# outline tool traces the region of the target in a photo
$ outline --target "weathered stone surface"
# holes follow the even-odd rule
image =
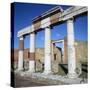
[[[52,64],[52,70],[54,73],[58,73],[59,71],[59,66],[57,61],[53,61]]]
[[[38,59],[35,63],[37,64],[35,64],[36,66],[36,72],[41,72],[43,69],[43,63],[39,60]]]
[[[18,77],[20,77],[26,80],[36,82],[34,83],[38,83],[42,85],[65,85],[74,84],[87,83],[87,79],[86,78],[83,82],[82,79],[83,78],[79,78],[71,79],[66,76],[54,75],[50,74],[52,75],[45,75],[41,73],[34,73],[30,74],[29,72],[25,72],[25,75],[23,72],[20,72],[21,73],[23,73],[22,77],[19,73],[18,71],[18,74],[17,72]],[[37,86],[37,85],[36,84],[36,86]]]

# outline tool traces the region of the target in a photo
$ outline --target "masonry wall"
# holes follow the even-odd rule
[[[67,64],[68,60],[67,59],[67,41],[65,38],[64,47],[63,62],[62,62],[60,49],[58,49],[58,48],[54,46],[53,48],[54,50],[53,49],[53,54],[51,54],[52,56],[51,55],[52,59],[52,71],[58,72],[58,64],[60,63]],[[87,42],[75,41],[75,45],[76,55],[76,59],[77,63],[82,61],[83,62],[87,62],[88,59],[86,58],[88,58],[87,53],[88,51],[87,46]],[[44,60],[44,48],[36,48],[35,56],[35,60],[36,64],[35,63],[36,67],[36,71],[42,71],[43,70]],[[18,49],[13,49],[15,50],[10,50],[12,51],[11,54],[11,60],[14,61],[15,65],[15,67],[17,67],[18,61]],[[29,61],[29,47],[28,49],[24,49],[24,59],[25,61]],[[55,53],[56,55],[54,58]]]
[[[76,60],[77,64],[79,62],[89,62],[87,61],[88,59],[88,49],[87,42],[85,41],[81,41],[75,40],[75,45],[74,43],[76,56]],[[65,37],[64,42],[64,59],[63,63],[66,64],[68,63],[68,61],[67,58],[68,60],[67,50],[68,52],[67,47],[67,39]]]

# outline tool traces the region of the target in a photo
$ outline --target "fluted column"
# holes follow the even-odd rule
[[[23,58],[24,60],[23,56],[24,46],[24,39],[22,35],[19,39],[19,46],[18,59],[18,70],[23,70]]]
[[[68,77],[71,78],[76,78],[77,76],[75,71],[76,69],[76,63],[75,52],[74,39],[74,28],[73,19],[69,19],[68,21],[67,19],[67,39],[68,53]]]

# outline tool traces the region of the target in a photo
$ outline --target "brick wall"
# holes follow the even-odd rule
[[[88,57],[88,53],[87,55],[88,50],[87,46],[87,42],[75,41],[75,46],[76,56],[76,60],[77,62],[82,61],[83,62],[87,62],[88,58],[87,60]],[[54,48],[53,52],[54,50],[53,55],[51,53],[52,57],[51,55],[52,59],[52,67],[57,73],[58,70],[59,69],[54,67],[58,67],[58,64],[61,63],[61,54],[60,50],[56,47],[54,45],[53,50]],[[36,48],[35,57],[35,59],[37,63],[36,65],[38,65],[35,67],[39,67],[37,66],[40,65],[44,63],[44,48]],[[63,60],[63,64],[67,64],[68,61],[67,56],[67,40],[65,37],[64,42],[64,51]],[[11,53],[11,60],[15,62],[17,65],[18,57],[18,49],[14,49],[14,51],[12,48]],[[25,49],[24,50],[24,60],[29,60],[29,48]],[[56,55],[54,58],[55,53]],[[41,70],[40,67],[39,70]]]

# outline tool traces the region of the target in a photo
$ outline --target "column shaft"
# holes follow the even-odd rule
[[[67,22],[67,39],[68,43],[67,41],[68,51],[68,77],[71,78],[75,78],[76,76],[76,71],[75,73],[76,66],[76,62],[75,53],[74,40],[74,32],[73,19],[69,19]]]
[[[29,65],[29,70],[31,73],[35,72],[35,33],[34,32],[30,34],[30,52],[29,50],[30,54],[30,58]]]
[[[18,59],[18,70],[23,70],[23,54],[24,46],[24,42],[23,37],[20,37],[19,42],[19,46]]]
[[[51,34],[50,27],[46,27],[45,30],[45,54],[44,67],[44,73],[47,74],[51,73]]]

